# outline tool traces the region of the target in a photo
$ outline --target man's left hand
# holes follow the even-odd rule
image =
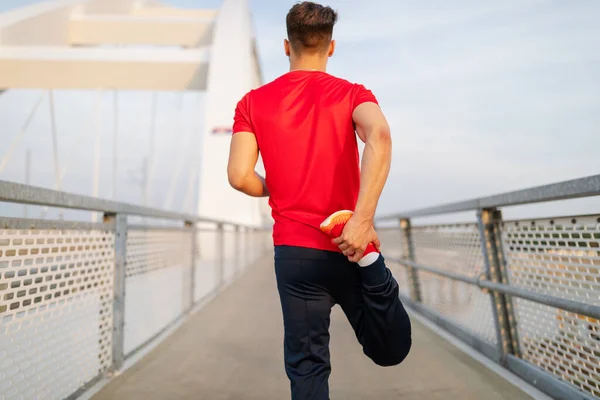
[[[369,243],[373,243],[378,251],[380,250],[380,243],[372,221],[373,220],[361,218],[355,214],[350,219],[345,226],[341,236],[331,241],[338,246],[345,256],[352,262],[358,262],[362,257],[365,250]]]

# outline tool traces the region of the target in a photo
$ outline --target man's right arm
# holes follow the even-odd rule
[[[379,249],[379,241],[374,229],[374,216],[378,202],[389,173],[391,162],[391,138],[389,126],[379,106],[373,102],[366,102],[357,106],[352,115],[358,136],[365,144],[361,166],[360,189],[356,207],[352,218],[348,221],[341,237],[334,241],[351,261],[359,261],[367,245],[373,241]]]

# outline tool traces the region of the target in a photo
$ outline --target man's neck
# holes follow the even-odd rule
[[[294,59],[290,61],[290,71],[302,70],[326,72],[327,64],[327,58],[323,58],[319,57],[309,58],[307,57],[305,58]]]

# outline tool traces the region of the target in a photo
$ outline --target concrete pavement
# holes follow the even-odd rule
[[[267,257],[246,271],[244,276],[189,319],[183,326],[131,368],[104,387],[93,399],[160,400],[196,399],[217,400],[254,400],[289,399],[288,381],[283,368],[283,328],[271,257]],[[331,330],[332,375],[330,380],[331,400],[387,399],[508,400],[530,399],[530,397],[413,319],[413,350],[402,365],[390,368],[380,368],[364,356],[351,328],[340,308],[336,306],[332,315]]]

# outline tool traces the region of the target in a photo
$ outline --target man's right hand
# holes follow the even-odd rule
[[[352,262],[357,262],[362,258],[367,246],[371,243],[373,243],[377,250],[380,251],[380,242],[371,219],[362,218],[355,213],[346,224],[340,237],[333,240],[333,243],[337,245],[343,253]]]

